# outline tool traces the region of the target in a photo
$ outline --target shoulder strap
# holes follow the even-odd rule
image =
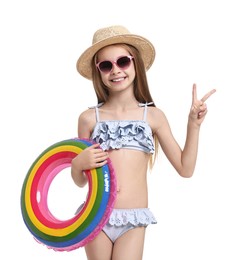
[[[139,103],[140,108],[141,107],[145,107],[144,108],[143,120],[146,121],[147,117],[147,109],[148,105],[151,105],[155,102],[151,102],[147,103],[148,102],[144,103]]]
[[[94,108],[95,109],[96,117],[96,121],[99,122],[99,118],[100,120],[99,115],[99,106],[100,108],[103,104],[104,103],[99,103],[98,105],[90,107],[88,108],[93,109]]]

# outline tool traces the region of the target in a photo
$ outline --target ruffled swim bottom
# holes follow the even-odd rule
[[[137,227],[146,227],[150,224],[156,224],[157,222],[153,214],[150,210],[149,208],[138,208],[134,209],[113,209],[113,210],[107,223],[103,228],[103,231],[109,238],[113,243],[121,236],[126,232]]]

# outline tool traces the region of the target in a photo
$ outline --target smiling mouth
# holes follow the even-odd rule
[[[110,80],[113,82],[119,82],[124,80],[126,78],[124,77],[122,77],[120,78]]]

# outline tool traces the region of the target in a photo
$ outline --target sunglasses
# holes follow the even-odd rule
[[[98,62],[96,65],[100,72],[106,73],[110,73],[112,70],[115,63],[120,69],[125,70],[129,67],[133,58],[133,56],[129,55],[127,56],[122,56],[118,57],[116,61],[111,61],[109,60]]]

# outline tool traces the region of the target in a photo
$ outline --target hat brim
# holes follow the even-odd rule
[[[155,53],[156,55],[155,49],[151,42],[149,41],[145,38],[137,35],[129,34],[125,34],[123,35],[118,35],[98,42],[94,44],[83,52],[83,53],[79,58],[77,62],[76,67],[79,73],[84,77],[88,79],[92,79],[92,70],[91,63],[94,56],[98,51],[104,47],[108,46],[113,44],[122,43],[128,44],[134,46],[140,53],[144,62],[145,68],[147,71],[151,66],[155,58]]]

